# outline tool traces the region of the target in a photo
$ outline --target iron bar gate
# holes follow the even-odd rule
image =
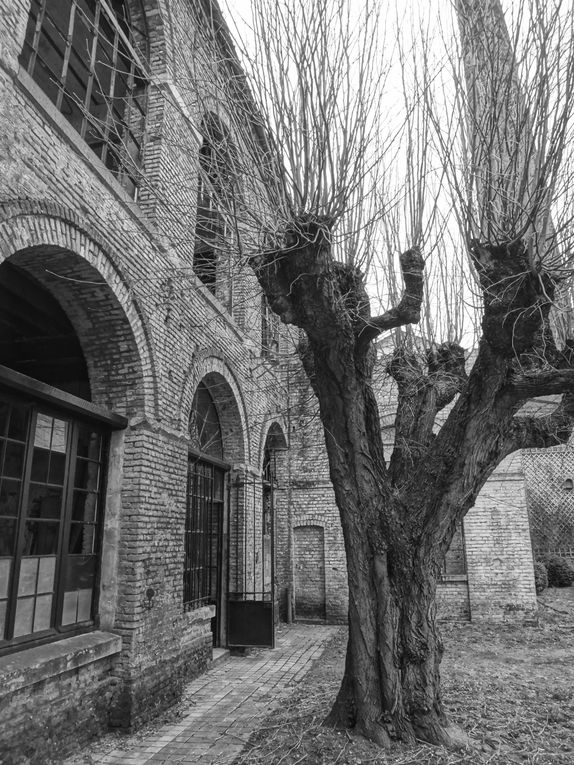
[[[250,481],[247,475],[236,477],[232,484],[233,506],[228,516],[229,522],[228,535],[229,547],[227,619],[227,642],[230,647],[274,647],[275,602],[274,541],[275,534],[274,501],[274,460],[273,455],[265,463],[263,481],[253,475]]]

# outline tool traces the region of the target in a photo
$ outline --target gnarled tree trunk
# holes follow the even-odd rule
[[[283,247],[254,256],[251,262],[271,305],[283,320],[304,329],[306,339],[299,352],[319,404],[333,485],[340,514],[346,548],[349,589],[349,639],[344,680],[327,723],[351,727],[385,746],[391,739],[456,744],[465,738],[448,722],[441,702],[439,668],[443,650],[436,623],[435,595],[439,568],[457,525],[472,506],[480,489],[500,461],[515,449],[564,441],[572,430],[574,407],[571,393],[550,417],[535,419],[517,415],[520,405],[532,394],[571,390],[574,380],[572,351],[554,347],[547,326],[554,285],[528,270],[527,253],[520,241],[497,247],[475,246],[473,255],[484,293],[483,338],[472,370],[467,378],[463,349],[450,343],[428,349],[425,359],[399,347],[386,367],[399,389],[394,450],[389,461],[385,459],[376,403],[371,385],[375,354],[371,341],[385,330],[418,320],[422,293],[423,258],[413,249],[401,257],[405,290],[399,304],[380,316],[372,317],[360,273],[332,260],[328,221],[307,218],[295,221]],[[435,416],[456,398],[446,419],[435,436]],[[556,370],[550,378],[546,370],[550,360]]]

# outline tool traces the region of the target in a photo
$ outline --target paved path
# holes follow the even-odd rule
[[[65,765],[198,765],[228,765],[239,755],[251,734],[265,717],[292,692],[294,684],[301,680],[309,670],[314,659],[321,655],[326,641],[338,631],[339,627],[298,624],[280,627],[276,636],[276,648],[259,650],[248,656],[227,658],[187,686],[185,697],[191,709],[176,721],[156,729],[129,747],[131,736],[119,747],[110,751],[100,744],[65,761]]]

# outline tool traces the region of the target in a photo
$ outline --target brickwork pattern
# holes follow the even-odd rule
[[[244,657],[234,656],[221,663],[189,685],[186,691],[186,699],[192,708],[176,721],[160,728],[142,743],[126,746],[102,753],[101,748],[76,755],[65,761],[64,765],[84,765],[87,759],[93,765],[170,765],[177,763],[184,765],[230,765],[242,751],[250,736],[267,716],[291,693],[295,684],[302,681],[314,662],[323,652],[325,644],[336,632],[337,628],[327,626],[293,625],[279,630],[275,649],[255,651]]]
[[[214,49],[199,14],[204,6],[181,0],[144,0],[150,80],[142,184],[136,204],[18,63],[29,9],[29,0],[0,0],[0,142],[2,169],[0,177],[0,264],[5,258],[35,277],[60,302],[77,334],[86,359],[94,402],[129,417],[129,428],[114,443],[105,523],[101,595],[103,622],[122,639],[122,655],[95,670],[83,669],[68,690],[62,680],[62,703],[54,706],[40,688],[27,688],[22,704],[40,720],[50,712],[53,726],[60,725],[62,750],[69,738],[82,737],[81,727],[92,700],[104,699],[93,714],[95,726],[137,727],[179,695],[185,679],[203,672],[211,656],[210,610],[183,613],[183,575],[189,411],[198,382],[205,378],[221,392],[217,404],[223,420],[227,459],[236,471],[250,475],[249,509],[255,526],[261,527],[261,443],[271,422],[282,422],[283,388],[276,364],[261,357],[260,292],[254,276],[235,252],[227,253],[219,299],[211,295],[193,274],[199,139],[197,129],[209,104],[206,94],[195,93],[189,82],[209,82]],[[24,744],[29,730],[23,718],[14,717],[14,733]],[[151,609],[144,604],[147,588],[155,590]],[[219,117],[225,122],[225,106],[218,105]],[[59,681],[56,677],[50,693],[55,694]],[[257,576],[254,550],[251,565]]]
[[[299,620],[306,619],[323,621],[326,617],[325,582],[325,557],[324,530],[322,526],[311,525],[295,526],[293,530],[294,540],[294,570],[295,618]]]
[[[520,618],[533,612],[537,606],[534,584],[533,563],[526,506],[525,490],[520,453],[515,453],[504,460],[488,481],[464,521],[471,618],[498,620]]]

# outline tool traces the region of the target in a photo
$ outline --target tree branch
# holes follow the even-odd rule
[[[400,259],[400,264],[405,287],[398,305],[390,309],[380,316],[369,318],[359,331],[358,340],[363,344],[370,342],[384,331],[409,324],[416,323],[420,320],[424,281],[423,279],[424,261],[420,250],[414,247],[401,254]]]
[[[438,412],[448,405],[462,389],[467,379],[465,368],[465,350],[453,343],[445,343],[426,350],[426,370],[414,353],[410,353],[401,347],[396,349],[387,366],[387,371],[397,382],[399,392],[395,425],[395,446],[391,462],[391,471],[394,480],[402,481],[412,471],[421,455],[426,450],[433,439],[433,429]]]
[[[569,393],[564,395],[561,402],[552,413],[543,417],[514,415],[512,423],[511,435],[516,443],[516,449],[539,448],[545,448],[567,443],[572,433],[574,425],[574,393]]]
[[[526,399],[540,396],[567,393],[574,390],[574,369],[554,369],[550,368],[542,371],[538,370],[537,371],[525,370],[513,373],[510,377],[510,386],[520,399]]]

